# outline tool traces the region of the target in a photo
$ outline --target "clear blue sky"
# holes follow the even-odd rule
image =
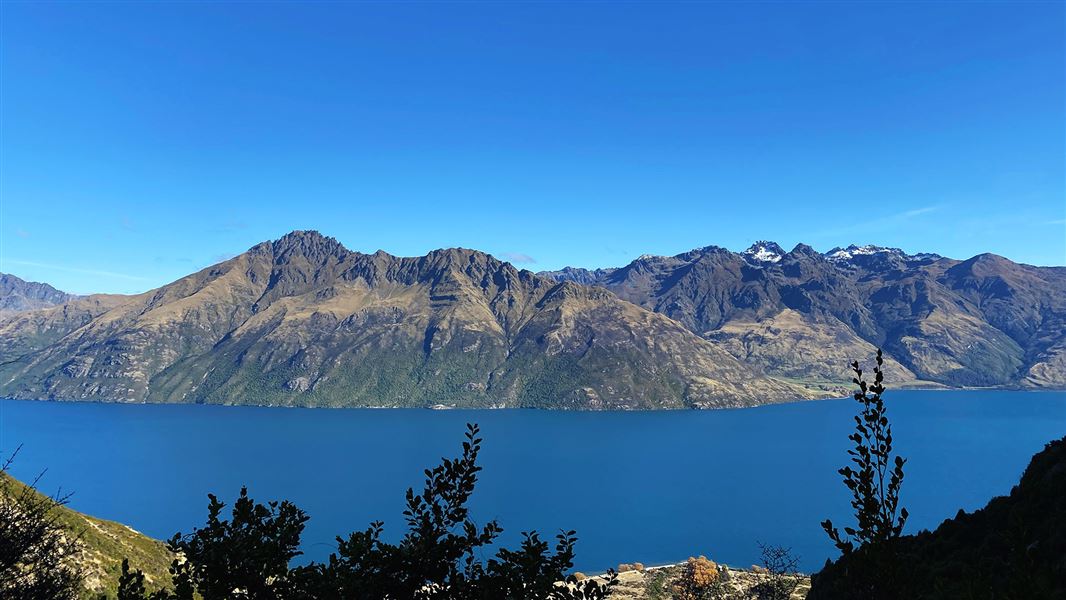
[[[416,256],[437,247],[462,246],[484,250],[534,270],[622,265],[641,253],[672,254],[711,243],[741,250],[758,238],[819,248],[869,242],[963,258],[988,251],[1033,264],[1066,264],[1066,16],[1062,2],[506,3],[160,2],[4,2],[1,9],[0,269],[76,292],[146,290],[293,229],[319,229],[354,250]]]

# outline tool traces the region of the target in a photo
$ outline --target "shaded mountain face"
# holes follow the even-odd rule
[[[626,300],[669,316],[740,360],[760,366],[769,373],[818,386],[849,382],[849,376],[839,357],[869,358],[879,345],[889,354],[886,376],[893,382],[934,382],[951,386],[1013,386],[1066,388],[1066,268],[1021,265],[988,253],[962,262],[930,254],[909,255],[898,249],[864,246],[837,247],[824,255],[803,244],[786,253],[773,242],[758,242],[741,254],[712,246],[671,257],[645,256],[619,269],[604,270],[587,284],[602,286]],[[547,274],[562,281],[571,270]]]
[[[314,232],[295,232],[155,290],[132,297],[90,297],[0,322],[0,395],[27,398],[325,406],[426,406],[438,403],[465,406],[530,406],[564,408],[656,408],[740,406],[795,399],[811,395],[801,388],[766,377],[668,317],[624,301],[606,290],[540,277],[482,253],[463,249],[440,250],[415,258],[351,252],[336,241]]]
[[[0,319],[15,313],[58,305],[76,298],[76,296],[60,291],[45,283],[29,282],[13,275],[0,273]]]
[[[569,281],[584,285],[596,285],[617,269],[597,269],[593,270],[571,267],[566,267],[558,271],[547,271],[538,273],[539,276],[546,277],[558,281]]]

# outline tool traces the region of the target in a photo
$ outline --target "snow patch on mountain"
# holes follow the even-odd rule
[[[915,255],[911,255],[898,248],[883,247],[874,245],[866,245],[858,246],[853,244],[845,248],[836,247],[823,255],[832,262],[849,262],[858,257],[878,255],[889,255],[898,257],[906,261],[918,261],[935,260],[943,257],[939,255],[930,253],[920,253]]]
[[[779,245],[774,242],[764,241],[761,240],[756,242],[741,254],[750,262],[761,263],[776,263],[780,261],[786,253]]]

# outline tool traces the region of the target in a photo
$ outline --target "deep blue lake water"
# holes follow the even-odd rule
[[[847,520],[849,495],[835,471],[846,463],[847,437],[857,402],[847,399],[721,411],[615,412],[348,410],[0,401],[0,447],[5,453],[24,444],[12,472],[27,480],[46,468],[42,491],[73,491],[72,508],[121,522],[160,539],[204,523],[208,491],[230,501],[244,483],[257,500],[288,498],[312,515],[303,539],[306,554],[323,560],[333,548],[335,535],[363,528],[372,520],[384,519],[389,540],[401,535],[404,490],[422,485],[422,470],[458,453],[466,421],[479,422],[484,436],[483,471],[473,505],[476,522],[498,517],[509,541],[528,528],[551,534],[562,528],[578,530],[577,568],[595,572],[621,562],[668,563],[701,553],[726,564],[745,566],[758,561],[758,541],[793,547],[806,570],[817,570],[833,551],[818,523],[829,516],[839,525]],[[899,452],[909,458],[902,500],[912,515],[907,529],[932,528],[961,508],[971,510],[1010,490],[1031,456],[1052,439],[1066,435],[1066,394],[993,391],[890,391],[886,396]]]

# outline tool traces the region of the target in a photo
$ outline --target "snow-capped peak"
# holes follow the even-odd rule
[[[877,255],[894,255],[906,261],[923,260],[933,260],[941,258],[939,255],[928,253],[922,253],[915,255],[910,255],[898,248],[892,248],[873,245],[866,245],[858,246],[853,244],[845,248],[836,247],[823,255],[829,260],[835,262],[847,262],[857,257]]]
[[[780,261],[785,254],[785,252],[779,245],[774,242],[759,240],[742,253],[746,259],[761,263],[776,263]]]
[[[888,248],[872,245],[868,245],[858,246],[853,244],[845,248],[835,247],[824,255],[830,260],[835,261],[847,261],[857,256],[870,255],[882,253],[893,253],[903,255],[902,250]]]

